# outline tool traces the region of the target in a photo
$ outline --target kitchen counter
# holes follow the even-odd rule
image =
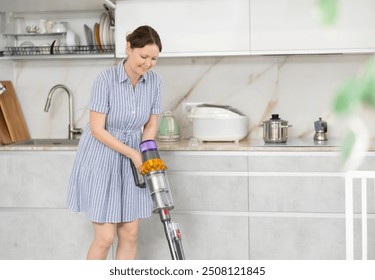
[[[193,145],[187,140],[183,140],[176,142],[158,142],[158,146],[159,150],[172,151],[339,151],[341,143],[339,139],[335,139],[319,142],[315,142],[311,139],[305,139],[296,138],[292,139],[288,139],[287,143],[282,143],[274,144],[264,143],[263,139],[247,139],[243,140],[238,143],[232,142],[210,142],[198,143],[198,145]],[[375,139],[371,146],[371,150],[375,150]]]
[[[311,140],[289,139],[288,143],[280,145],[265,145],[262,140],[242,141],[238,143],[205,143],[191,148],[187,140],[174,143],[158,142],[163,159],[168,167],[168,179],[175,205],[173,216],[185,234],[184,245],[190,259],[345,259],[345,174],[336,141],[327,142],[324,146],[312,146]],[[0,259],[79,259],[84,257],[92,235],[92,226],[83,215],[77,215],[66,209],[66,194],[77,147],[75,141],[30,140],[31,145],[7,145],[0,154],[0,228],[8,230],[0,230]],[[139,259],[166,259],[170,257],[158,215],[154,215],[140,226]],[[372,170],[375,165],[375,152],[368,152],[359,170]],[[355,212],[360,213],[360,182],[356,182],[355,201]],[[374,205],[369,203],[369,226],[374,227],[375,215]],[[41,226],[50,229],[46,234],[39,234]],[[369,234],[369,243],[373,244],[375,238]],[[370,252],[369,259],[375,259],[374,252]],[[75,232],[76,238],[72,239],[70,232]]]
[[[294,151],[299,152],[303,151],[312,152],[331,152],[340,151],[341,141],[340,139],[330,139],[327,141],[316,142],[308,138],[294,138],[288,139],[287,143],[271,144],[264,143],[263,139],[247,139],[243,140],[238,143],[232,142],[205,142],[193,145],[190,140],[184,139],[179,141],[173,142],[158,141],[158,149],[161,151],[274,151],[287,152]],[[73,151],[77,150],[77,145],[54,145],[50,144],[42,145],[32,145],[12,144],[10,145],[0,145],[0,151]],[[375,151],[375,139],[370,139],[368,151]]]

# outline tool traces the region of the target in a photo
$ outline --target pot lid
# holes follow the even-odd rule
[[[244,114],[237,109],[234,108],[228,105],[223,105],[207,104],[201,104],[196,107],[216,108],[227,110],[234,113],[239,115],[241,116],[245,116]]]
[[[286,123],[289,121],[284,120],[279,117],[279,114],[272,114],[270,119],[264,122],[265,123]]]
[[[202,104],[193,108],[189,115],[190,118],[209,118],[220,119],[239,118],[244,119],[242,118],[247,118],[245,115],[238,110],[230,106],[222,105]]]

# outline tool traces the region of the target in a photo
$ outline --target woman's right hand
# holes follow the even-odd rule
[[[142,160],[142,158],[141,153],[135,150],[134,151],[130,157],[130,158],[137,169],[140,171],[143,163]]]

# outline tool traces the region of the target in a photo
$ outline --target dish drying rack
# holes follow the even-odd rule
[[[12,47],[5,47],[3,54],[3,56],[27,56],[60,55],[83,55],[88,54],[86,55],[99,54],[114,54],[115,50],[115,45],[103,45],[99,46],[95,45],[89,46],[84,46],[34,46]]]

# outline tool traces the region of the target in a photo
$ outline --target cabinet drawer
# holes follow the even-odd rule
[[[165,152],[160,152],[160,156],[165,162],[169,170],[178,171],[240,171],[247,172],[247,153],[216,152],[171,152],[163,151]]]
[[[292,217],[250,217],[250,259],[271,260],[345,260],[345,219],[328,218]],[[361,226],[359,220],[355,220],[354,229],[355,259],[359,259],[361,252]],[[369,219],[368,224],[368,244],[369,248],[374,248],[375,219]],[[368,258],[372,260],[375,258],[375,250],[369,250]]]
[[[249,171],[252,172],[340,172],[344,168],[339,153],[331,153],[327,152],[323,153],[313,153],[315,152],[307,153],[281,153],[274,152],[276,153],[249,153]]]
[[[267,176],[267,173],[262,176],[251,176],[249,179],[249,199],[250,211],[259,212],[269,212],[322,213],[345,213],[345,179],[344,175],[335,177],[331,176],[326,176],[322,173],[315,176]],[[361,213],[361,180],[355,179],[353,183],[353,189],[354,209],[355,213]],[[368,213],[375,213],[375,202],[374,179],[368,180],[367,197],[367,205]]]
[[[168,174],[170,186],[175,207],[176,210],[191,211],[248,211],[248,191],[247,182],[248,178],[244,176],[199,176],[180,173],[170,173]]]
[[[299,218],[289,217],[250,217],[250,259],[273,260],[338,260],[345,259],[345,223],[344,219],[325,218],[311,218],[303,217]]]
[[[255,153],[249,153],[249,171],[252,172],[344,172],[344,163],[339,152],[297,152],[293,153],[277,152],[259,152]],[[358,169],[361,170],[375,170],[375,153],[369,151],[364,158]]]
[[[255,176],[249,178],[249,199],[250,211],[259,212],[310,212],[315,213],[343,213],[345,204],[345,181],[344,177],[305,177],[295,177],[263,176],[259,177]]]

